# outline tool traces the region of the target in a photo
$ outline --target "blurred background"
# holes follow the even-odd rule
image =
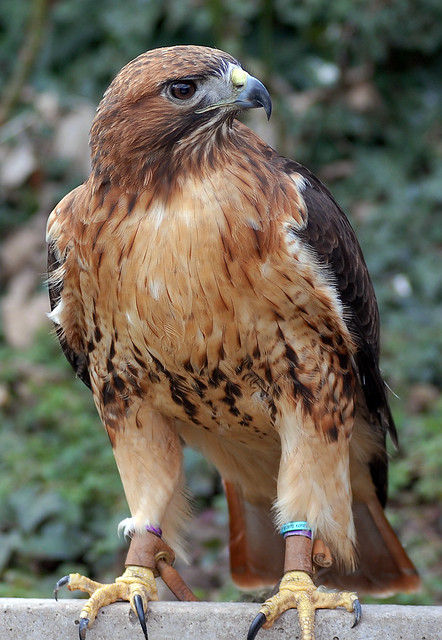
[[[338,0],[123,0],[0,0],[0,596],[51,597],[54,580],[74,570],[109,581],[121,572],[127,543],[116,535],[117,523],[129,514],[111,450],[87,389],[78,381],[62,355],[45,314],[49,307],[45,287],[45,222],[52,208],[67,192],[83,181],[89,172],[88,133],[96,105],[111,79],[126,62],[148,49],[182,42],[220,47],[239,59],[269,87],[275,108],[269,124],[262,110],[250,113],[248,123],[276,149],[310,167],[328,185],[349,216],[359,238],[375,285],[382,318],[382,369],[392,391],[391,401],[400,437],[400,450],[391,452],[389,517],[422,575],[425,587],[419,595],[394,597],[395,603],[442,604],[442,397],[442,215],[442,5],[439,0]],[[195,501],[195,518],[189,536],[192,563],[184,573],[201,598],[239,599],[228,575],[226,508],[217,474],[197,453],[185,452],[189,487]]]

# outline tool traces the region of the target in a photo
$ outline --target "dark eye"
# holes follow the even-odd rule
[[[191,81],[183,81],[181,82],[176,82],[171,84],[170,90],[173,97],[180,100],[187,100],[193,96],[196,91],[196,84]]]

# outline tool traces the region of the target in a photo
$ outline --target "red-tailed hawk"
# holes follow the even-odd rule
[[[288,608],[298,607],[304,640],[313,637],[314,608],[344,606],[359,619],[360,605],[353,591],[328,593],[312,583],[376,593],[416,590],[420,580],[383,514],[387,488],[386,433],[397,439],[379,367],[379,326],[376,299],[363,257],[351,225],[330,193],[308,169],[279,155],[235,117],[243,110],[262,106],[270,117],[271,103],[267,89],[231,56],[219,50],[194,46],[180,46],[149,51],[125,66],[106,91],[91,129],[92,170],[88,180],[65,197],[49,216],[48,228],[51,316],[66,357],[91,391],[111,442],[131,513],[121,526],[132,539],[124,574],[112,585],[102,586],[74,573],[59,582],[92,593],[81,614],[80,639],[100,607],[122,597],[131,601],[146,634],[145,614],[147,602],[156,598],[155,575],[176,586],[179,597],[192,597],[172,568],[174,553],[182,550],[181,535],[188,512],[182,468],[182,442],[201,450],[216,466],[224,479],[230,512],[232,576],[244,588],[281,582],[277,595],[265,602],[249,632],[250,640]]]

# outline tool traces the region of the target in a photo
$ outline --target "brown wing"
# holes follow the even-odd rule
[[[387,494],[387,457],[385,451],[385,437],[388,430],[394,443],[397,444],[397,433],[386,396],[386,387],[379,370],[379,319],[377,303],[373,287],[363,255],[355,234],[346,216],[329,191],[313,173],[298,163],[276,155],[275,159],[282,171],[292,174],[298,174],[303,177],[302,193],[308,212],[308,225],[301,231],[292,229],[303,241],[313,249],[321,262],[329,267],[346,312],[346,322],[357,344],[356,365],[358,378],[365,406],[361,406],[361,411],[369,416],[368,425],[375,433],[376,439],[382,446],[383,451],[374,457],[370,465],[370,470],[380,503],[385,506]]]
[[[56,334],[64,354],[66,358],[76,373],[76,374],[88,388],[91,388],[90,379],[88,369],[87,357],[85,353],[75,351],[68,344],[62,330],[56,324],[55,328]],[[57,258],[53,244],[48,245],[48,281],[49,295],[51,311],[53,311],[59,302],[63,287],[62,282],[51,282],[50,276],[63,265]]]
[[[51,214],[48,221],[47,231],[48,239],[48,275],[47,279],[51,311],[55,309],[60,303],[64,286],[64,268],[69,251],[73,233],[71,228],[72,220],[72,210],[82,202],[84,187],[80,186],[65,197]],[[86,350],[74,348],[68,342],[64,333],[59,324],[54,323],[56,334],[64,354],[78,376],[87,387],[92,388],[88,369],[88,359]]]

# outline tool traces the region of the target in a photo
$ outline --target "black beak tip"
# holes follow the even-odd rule
[[[255,93],[253,97],[254,106],[259,108],[262,107],[266,114],[268,120],[270,120],[271,115],[272,111],[272,102],[269,94],[266,88],[260,83],[261,85]]]
[[[268,122],[269,121],[272,113],[272,103],[270,99],[266,104],[262,104],[263,109],[264,108],[267,118]]]
[[[272,102],[268,91],[262,83],[251,75],[248,79],[245,89],[239,94],[237,99],[234,104],[238,106],[241,109],[260,108],[264,109],[269,121],[272,111]]]

